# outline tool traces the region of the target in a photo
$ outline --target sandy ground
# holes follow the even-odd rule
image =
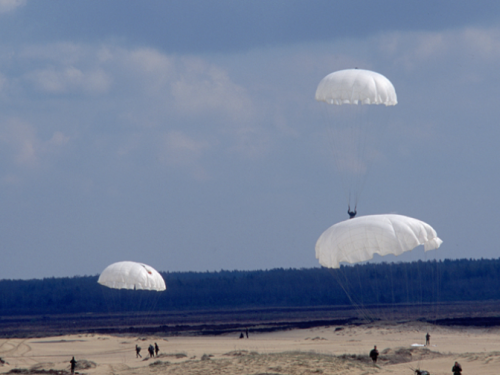
[[[69,361],[73,355],[78,362],[77,373],[86,374],[221,374],[413,374],[412,369],[428,370],[431,375],[450,374],[453,363],[457,360],[462,366],[464,374],[498,374],[500,367],[500,328],[487,329],[473,328],[445,328],[414,323],[399,325],[381,325],[350,327],[327,327],[260,334],[251,333],[249,338],[239,339],[237,335],[209,337],[143,337],[88,335],[79,335],[26,339],[0,339],[0,357],[6,362],[0,365],[0,372],[5,373],[14,370],[21,374],[25,368],[32,373],[47,373],[41,370],[69,370]],[[372,364],[367,355],[375,344],[381,353],[377,366]],[[160,346],[160,352],[157,358],[147,358],[147,346],[156,342]],[[431,334],[431,346],[414,346],[424,344],[426,331]],[[135,344],[142,348],[142,358],[135,358]]]

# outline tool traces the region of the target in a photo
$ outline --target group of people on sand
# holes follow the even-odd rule
[[[377,346],[373,346],[375,347],[369,352],[369,356],[372,360],[375,366],[379,355],[379,351],[377,350]],[[452,371],[453,375],[461,375],[462,371],[463,371],[461,365],[457,362],[456,361],[453,367],[452,366]],[[430,374],[426,371],[420,370],[415,370],[415,374],[418,375],[428,375]],[[431,345],[430,344],[430,335],[428,332],[426,335],[426,341],[425,346]]]
[[[249,332],[248,328],[243,332],[241,332],[239,338],[242,339],[245,337],[246,334],[246,338],[249,338]]]
[[[154,346],[151,343],[148,347],[149,358],[153,358],[154,356],[158,356],[159,351],[159,347],[155,341]],[[136,358],[142,358],[142,355],[140,354],[141,348],[136,343],[135,351],[136,349]]]

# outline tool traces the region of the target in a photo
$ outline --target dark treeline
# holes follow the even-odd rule
[[[262,271],[178,272],[162,273],[167,285],[166,292],[135,291],[110,289],[97,284],[98,276],[79,276],[68,278],[46,278],[42,280],[0,280],[0,315],[24,315],[82,313],[90,312],[97,313],[155,310],[160,311],[205,310],[234,308],[293,307],[361,304],[359,305],[402,303],[432,303],[466,301],[500,300],[500,259],[490,260],[453,260],[387,264],[368,264],[343,267],[338,270],[321,268],[303,269],[277,269]]]

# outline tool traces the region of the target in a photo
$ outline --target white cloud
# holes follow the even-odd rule
[[[445,67],[467,65],[474,61],[481,64],[498,63],[500,56],[500,28],[466,28],[459,30],[449,30],[437,32],[418,32],[396,33],[389,34],[376,38],[380,51],[388,54],[384,58],[396,58],[395,62],[404,66],[409,70],[425,67],[428,68],[429,64],[449,64]]]
[[[255,126],[239,126],[235,125],[233,131],[235,141],[230,148],[231,152],[241,155],[248,159],[259,159],[265,157],[268,153],[272,142],[269,135],[261,129]]]
[[[48,65],[64,66],[80,64],[86,61],[91,61],[95,59],[96,51],[100,53],[100,49],[93,46],[68,42],[62,42],[58,43],[49,43],[25,46],[18,51],[15,51],[22,63],[31,62],[38,66],[41,64]]]
[[[111,79],[103,64],[104,57],[102,49],[73,43],[52,43],[54,44],[38,45],[24,47],[14,54],[20,67],[24,68],[23,78],[34,86],[37,90],[53,94],[60,94],[82,92],[89,94],[100,94],[108,91],[111,85]]]
[[[113,89],[112,84],[116,84],[115,89],[120,91],[117,95],[151,96],[152,100],[165,106],[179,114],[190,118],[212,116],[218,117],[221,123],[246,123],[254,119],[254,104],[248,92],[243,86],[236,84],[222,67],[212,64],[201,58],[170,56],[158,50],[151,48],[124,49],[113,45],[98,46],[80,45],[72,43],[56,43],[47,45],[31,46],[23,49],[18,57],[22,66],[28,67],[24,77],[39,90],[49,93],[60,94],[82,91],[88,93],[103,93]]]
[[[5,13],[7,13],[13,11],[17,8],[25,5],[26,4],[26,0],[0,0],[0,14]]]
[[[147,74],[151,74],[158,78],[166,77],[170,76],[170,73],[173,67],[173,59],[152,48],[140,48],[135,50],[125,51],[130,64],[139,70]]]
[[[53,135],[51,139],[46,143],[49,148],[55,146],[55,147],[64,145],[68,143],[70,139],[70,137],[63,134],[62,132],[56,131]]]
[[[234,121],[247,122],[252,116],[253,104],[244,88],[232,82],[226,71],[216,66],[209,64],[199,59],[183,59],[178,62],[179,70],[176,80],[172,84],[172,93],[175,99],[176,107],[184,113],[189,115],[210,112],[216,112]]]
[[[105,72],[101,69],[85,72],[73,66],[66,66],[68,67],[40,69],[27,73],[26,78],[32,82],[40,90],[50,93],[67,93],[75,91],[82,91],[90,93],[101,93],[107,91],[110,85],[110,80]]]
[[[4,145],[2,149],[9,149],[11,157],[16,165],[26,167],[35,167],[39,165],[43,158],[50,154],[55,153],[62,146],[68,143],[69,138],[60,132],[54,132],[51,138],[45,141],[39,138],[35,127],[28,123],[18,119],[9,119],[0,125],[0,143]]]
[[[188,170],[199,180],[208,178],[208,174],[201,165],[201,161],[203,154],[212,146],[205,140],[196,140],[179,131],[173,131],[164,135],[160,151],[158,157],[161,162],[169,166],[183,168]]]
[[[151,95],[164,95],[164,92],[168,87],[175,72],[175,59],[164,54],[157,50],[150,48],[140,48],[129,50],[122,49],[111,51],[114,61],[114,65],[122,65],[126,68],[126,72],[130,74],[129,78],[131,83],[135,82],[139,82],[141,87],[143,87],[145,91]]]
[[[1,94],[4,90],[7,84],[7,79],[4,75],[0,73],[0,92]]]
[[[472,57],[475,60],[484,60],[497,62],[500,58],[500,29],[496,28],[489,29],[467,28],[462,32],[462,39],[468,48],[468,51],[473,53]]]

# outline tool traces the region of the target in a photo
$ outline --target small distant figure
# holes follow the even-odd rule
[[[244,338],[244,336],[243,332],[241,332],[239,338],[242,339]]]
[[[154,347],[155,351],[155,355],[158,356],[159,348],[159,347],[155,341]]]
[[[142,355],[140,354],[141,348],[141,346],[140,348],[137,344],[135,348],[136,352],[136,358],[140,358],[138,357],[142,358]]]
[[[426,339],[425,346],[431,345],[430,344],[430,337],[431,337],[429,333],[427,333],[425,337]]]
[[[379,353],[376,346],[374,346],[374,348],[370,351],[369,355],[371,359],[372,359],[374,364],[376,364]]]
[[[71,368],[70,366],[71,370],[71,374],[74,374],[77,361],[75,360],[74,356],[73,356],[70,362]]]
[[[154,357],[154,349],[153,345],[150,344],[148,348],[149,356],[150,358]]]
[[[247,327],[245,333],[246,334],[246,338],[249,338],[249,331]]]
[[[455,362],[454,366],[452,368],[453,375],[461,375],[462,371],[461,365],[457,362]]]
[[[351,211],[350,206],[348,206],[348,210],[347,212],[349,216],[349,219],[351,219],[355,217],[357,213],[357,211],[356,206],[354,210],[355,211]]]

